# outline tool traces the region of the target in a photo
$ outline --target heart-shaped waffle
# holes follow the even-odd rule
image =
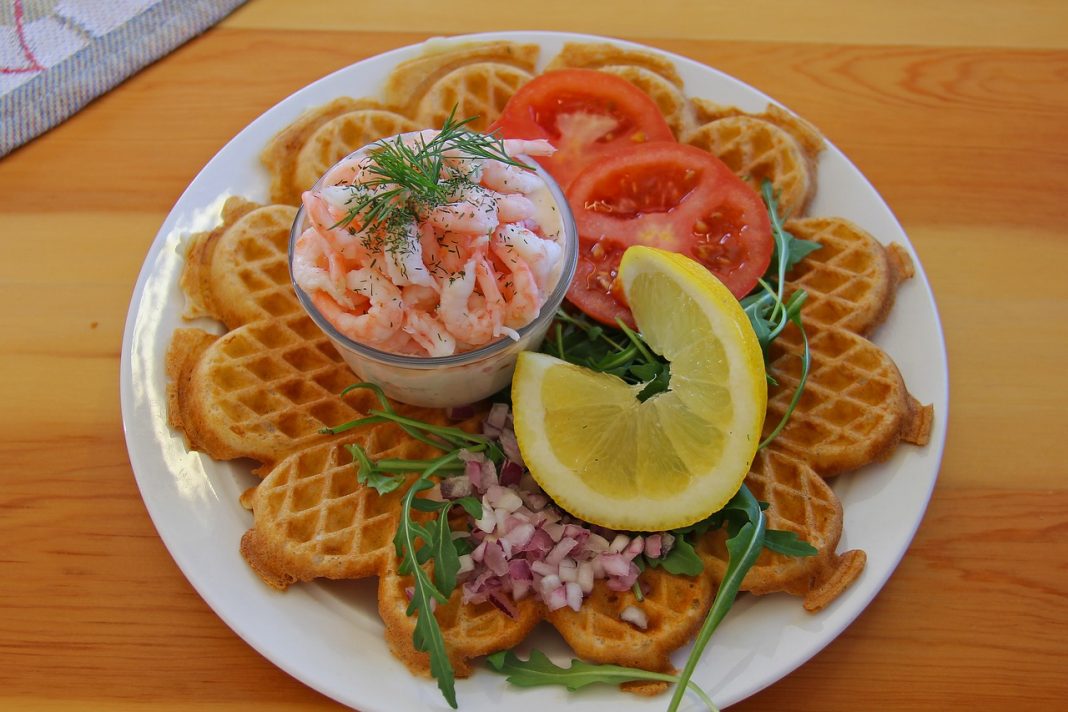
[[[771,104],[763,114],[749,114],[732,107],[724,107],[696,98],[693,102],[696,115],[697,127],[685,133],[680,140],[715,154],[737,175],[759,192],[763,181],[769,179],[778,198],[781,213],[787,216],[802,215],[817,188],[816,158],[824,146],[819,133],[806,122]]]

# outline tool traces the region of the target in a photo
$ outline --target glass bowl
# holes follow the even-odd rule
[[[436,407],[460,406],[482,400],[509,385],[519,352],[539,348],[574,276],[578,254],[578,237],[572,214],[562,191],[552,177],[533,160],[524,159],[545,183],[554,202],[560,219],[563,254],[559,278],[537,317],[529,324],[517,330],[518,341],[506,336],[470,351],[439,357],[402,355],[379,350],[355,341],[338,331],[315,306],[309,296],[294,280],[292,266],[295,242],[307,226],[304,206],[299,209],[290,232],[289,263],[291,280],[300,303],[315,323],[331,340],[341,356],[360,380],[376,383],[392,399],[414,405]]]

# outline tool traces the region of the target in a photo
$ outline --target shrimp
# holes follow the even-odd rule
[[[452,355],[456,350],[456,341],[452,334],[435,318],[424,311],[410,309],[406,312],[403,330],[407,334],[432,357]]]
[[[425,311],[431,311],[436,307],[438,300],[438,295],[434,288],[418,285],[411,285],[401,288],[402,298],[407,310],[415,309]]]
[[[343,228],[334,226],[345,218],[344,208],[335,207],[332,203],[308,190],[302,197],[308,218],[312,226],[331,246],[334,250],[341,253],[347,260],[361,264],[370,263],[371,257],[363,242],[364,233],[351,224]]]
[[[381,345],[393,338],[400,329],[404,320],[404,305],[399,289],[380,273],[370,267],[349,271],[346,280],[348,288],[367,299],[368,305],[365,313],[355,314],[345,310],[331,295],[320,291],[312,295],[313,302],[323,315],[344,335],[356,341],[374,346]]]
[[[436,288],[437,284],[424,263],[419,229],[414,221],[406,225],[404,241],[398,244],[389,245],[383,249],[383,256],[387,275],[394,284],[400,287],[411,285],[417,285]]]
[[[542,185],[542,181],[534,171],[507,164],[496,160],[486,160],[482,168],[481,183],[489,189],[503,193],[520,193],[527,194],[532,192]]]
[[[489,237],[485,234],[474,234],[459,232],[445,232],[438,241],[439,247],[437,261],[429,263],[433,273],[439,276],[447,277],[462,270],[466,261],[472,257],[485,255],[489,246]]]
[[[462,272],[443,283],[438,314],[446,329],[459,340],[472,345],[484,344],[499,334],[502,320],[501,307],[504,301],[497,285],[494,273],[484,258],[467,260]],[[476,281],[483,294],[475,293]]]
[[[357,155],[346,158],[334,166],[322,177],[322,185],[329,187],[347,184],[352,185],[362,184],[375,177],[374,173],[370,171],[373,160],[371,156],[365,155]]]
[[[505,139],[503,142],[504,151],[510,156],[517,156],[521,155],[534,156],[551,156],[556,152],[556,148],[546,139],[527,140],[521,139]]]
[[[477,185],[468,184],[462,186],[449,196],[451,202],[433,208],[427,215],[427,222],[442,231],[450,231],[480,234],[490,234],[499,224],[497,201],[493,198],[495,194]]]
[[[493,240],[510,248],[529,265],[539,290],[544,293],[548,288],[550,278],[562,255],[562,248],[556,241],[542,238],[527,228],[515,224],[501,225],[494,233]]]
[[[292,266],[294,278],[306,291],[321,290],[328,294],[341,305],[347,308],[353,308],[353,303],[346,293],[346,271],[341,257],[327,239],[310,227],[302,233],[295,243]]]
[[[501,223],[510,223],[525,220],[534,216],[536,211],[534,204],[530,199],[519,193],[506,195],[497,193],[495,197],[498,209],[498,217]]]
[[[516,247],[497,238],[491,244],[491,249],[510,272],[502,285],[505,302],[503,320],[505,326],[517,329],[527,325],[537,317],[542,305],[541,293],[531,267],[521,256]]]

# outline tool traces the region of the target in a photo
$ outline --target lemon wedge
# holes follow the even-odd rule
[[[520,354],[512,386],[515,430],[522,455],[534,478],[554,501],[571,514],[589,522],[614,529],[642,531],[668,530],[692,524],[719,510],[738,491],[756,453],[766,409],[767,393],[763,359],[757,339],[738,301],[711,273],[694,261],[675,253],[639,246],[626,250],[618,275],[639,330],[650,347],[670,361],[670,388],[641,402],[637,396],[644,386],[628,384],[618,377],[585,369],[545,354],[526,352]]]

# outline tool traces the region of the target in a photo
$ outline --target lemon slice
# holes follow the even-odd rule
[[[763,360],[757,339],[737,299],[705,268],[681,255],[646,247],[630,247],[622,259],[618,275],[637,324],[649,346],[670,361],[670,388],[643,401],[637,397],[642,388],[607,374],[591,371],[544,354],[525,352],[520,355],[512,386],[515,429],[522,456],[538,484],[566,511],[586,521],[614,529],[645,531],[669,530],[697,522],[720,509],[738,490],[755,456],[766,409],[767,392]]]

